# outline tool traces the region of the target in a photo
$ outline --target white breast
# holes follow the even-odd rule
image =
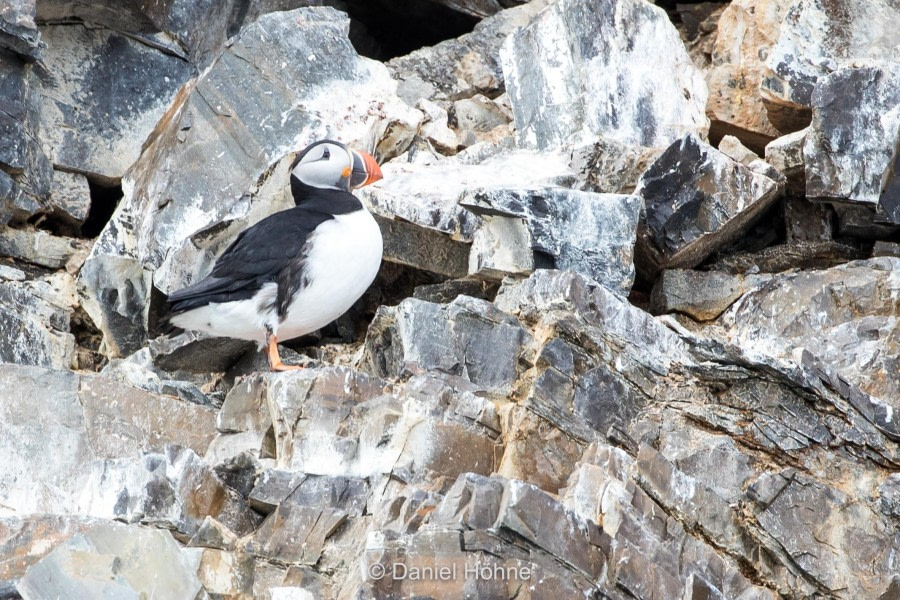
[[[340,215],[321,224],[310,237],[310,251],[303,270],[309,284],[299,291],[290,305],[285,317],[277,327],[278,340],[286,340],[310,333],[326,325],[347,311],[366,290],[376,276],[382,259],[383,243],[379,227],[369,212],[364,209],[348,214]]]

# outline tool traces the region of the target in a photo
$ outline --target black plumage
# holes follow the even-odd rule
[[[168,299],[172,315],[214,303],[220,303],[250,299],[268,282],[278,283],[276,303],[279,316],[284,316],[291,299],[304,284],[303,262],[306,254],[305,246],[312,232],[322,224],[338,215],[350,213],[362,209],[362,203],[347,191],[315,188],[304,184],[292,175],[291,188],[296,206],[269,216],[241,233],[218,259],[209,275],[198,283],[172,293]]]

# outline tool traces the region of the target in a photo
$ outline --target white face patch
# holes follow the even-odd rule
[[[325,142],[311,147],[291,172],[302,182],[313,187],[349,191],[350,172],[352,171],[353,163],[351,152],[347,147],[337,143]]]

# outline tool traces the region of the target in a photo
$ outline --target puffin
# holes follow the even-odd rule
[[[290,187],[295,206],[267,217],[240,233],[218,258],[211,271],[203,280],[169,294],[168,331],[189,330],[213,336],[257,341],[260,349],[267,348],[268,367],[275,372],[301,368],[283,363],[278,352],[278,340],[288,340],[316,331],[345,313],[368,288],[377,275],[382,260],[383,242],[379,227],[365,206],[350,192],[381,179],[382,173],[375,159],[369,153],[351,148],[340,142],[326,139],[314,142],[301,151],[291,164]]]

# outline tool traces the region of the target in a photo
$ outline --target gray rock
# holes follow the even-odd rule
[[[261,474],[249,496],[249,501],[252,508],[263,514],[269,514],[275,510],[281,502],[291,495],[306,478],[306,474],[280,470],[270,469]]]
[[[35,23],[36,0],[9,0],[0,9],[0,46],[15,52],[28,61],[33,61],[41,58],[41,48],[40,33]]]
[[[53,181],[49,201],[49,206],[52,216],[66,226],[69,233],[76,233],[78,228],[82,225],[87,218],[91,204],[91,199],[88,181],[83,175],[55,170],[53,176]]]
[[[639,183],[640,177],[662,152],[661,148],[647,148],[628,145],[600,136],[597,140],[587,143],[573,146],[570,152],[570,164],[576,175],[576,188],[599,193],[622,194],[632,194]]]
[[[760,86],[760,92],[766,105],[770,121],[784,134],[808,126],[813,90],[819,78],[862,59],[896,60],[896,48],[900,40],[900,33],[892,25],[900,16],[900,8],[891,0],[877,0],[861,5],[849,0],[801,0],[790,5],[783,19],[777,42],[768,54],[766,73]]]
[[[651,297],[651,306],[654,314],[673,312],[685,314],[699,321],[705,321],[715,319],[744,294],[771,277],[764,275],[736,275],[720,272],[712,272],[672,269],[662,272],[655,285]]]
[[[718,146],[718,150],[736,162],[749,166],[760,157],[757,154],[745,146],[737,137],[730,135],[724,135],[720,141]]]
[[[848,236],[866,240],[889,239],[900,231],[900,226],[884,222],[883,218],[878,215],[873,207],[869,206],[838,203],[833,205],[837,218],[837,233],[841,236]]]
[[[434,371],[461,376],[478,385],[501,394],[509,393],[517,376],[518,355],[530,336],[515,319],[499,311],[488,302],[460,296],[447,305],[439,305],[408,298],[395,307],[382,307],[371,326],[365,342],[366,352],[364,359],[377,377],[400,377]]]
[[[516,250],[515,238],[519,238],[531,248],[533,256],[519,268],[510,269],[509,273],[526,273],[537,267],[565,269],[580,272],[606,286],[619,295],[628,296],[634,278],[633,249],[641,208],[640,197],[582,192],[559,188],[513,189],[491,188],[467,193],[459,203],[476,214],[507,219],[521,219],[527,229],[527,235],[505,240],[496,235],[490,235],[487,242],[477,236],[470,260],[470,274],[481,273],[485,264],[494,273],[503,272],[503,256]],[[499,261],[493,257],[500,254]]]
[[[788,244],[799,242],[826,243],[831,242],[834,235],[836,221],[835,212],[830,205],[811,202],[802,197],[788,196],[783,200],[786,237]]]
[[[788,181],[787,188],[790,193],[800,196],[805,196],[806,190],[803,149],[806,137],[809,131],[808,127],[775,139],[768,143],[765,148],[765,160],[784,175]]]
[[[70,332],[71,317],[75,302],[73,294],[74,288],[71,277],[62,274],[35,281],[10,281],[0,283],[0,361],[11,363],[59,368],[72,368],[75,358],[75,338]]]
[[[136,3],[143,14],[160,30],[171,35],[192,63],[204,66],[214,58],[225,42],[227,29],[230,23],[233,8],[237,3],[232,0],[224,2],[209,0],[194,2],[183,0],[176,0],[163,3],[146,0],[141,0]]]
[[[183,60],[149,47],[129,37],[107,29],[82,27],[75,25],[55,25],[42,27],[42,35],[48,46],[41,59],[46,70],[41,82],[40,118],[46,144],[51,147],[54,165],[116,184],[141,154],[142,146],[174,99],[179,89],[193,74],[193,68]],[[126,97],[122,97],[122,89],[135,90]]]
[[[293,153],[315,138],[330,137],[371,149],[373,139],[379,156],[388,157],[407,146],[422,116],[394,96],[395,83],[384,68],[357,55],[346,38],[348,19],[333,9],[319,8],[269,14],[248,27],[203,75],[177,98],[141,158],[126,178],[126,196],[99,238],[81,274],[85,309],[104,335],[105,352],[111,356],[130,354],[145,340],[150,283],[165,293],[188,284],[207,272],[216,256],[241,229],[290,204],[287,172]],[[333,99],[337,89],[349,102],[335,103]]]
[[[175,337],[159,337],[149,343],[149,348],[154,366],[164,371],[215,372],[223,372],[228,370],[238,362],[245,354],[256,350],[256,344],[250,341],[227,338],[204,338],[190,332],[186,332]]]
[[[159,598],[192,598],[202,590],[191,556],[179,547],[168,531],[148,529],[114,523],[106,523],[95,527],[86,533],[77,535],[57,548],[28,570],[16,589],[27,600],[52,597],[82,598],[155,596]]]
[[[65,267],[77,254],[83,259],[87,254],[88,249],[87,244],[78,239],[55,236],[41,230],[29,229],[15,229],[0,225],[0,255],[15,258],[36,265],[53,269],[59,269]]]
[[[732,160],[690,134],[671,145],[643,175],[637,193],[645,199],[647,235],[639,237],[638,243],[643,245],[656,263],[663,267],[693,267],[717,250],[734,240],[783,193],[783,185]]]
[[[506,125],[511,121],[498,106],[491,100],[479,94],[472,97],[454,101],[449,115],[450,121],[455,129],[458,137],[464,146],[470,146],[477,142],[481,134],[490,132],[496,128]]]
[[[532,0],[527,3],[500,12],[484,19],[476,25],[472,32],[455,39],[446,40],[434,46],[419,49],[405,56],[392,59],[387,64],[395,78],[401,81],[397,93],[409,104],[414,107],[421,98],[432,100],[454,100],[480,93],[494,98],[504,87],[503,73],[499,61],[499,49],[504,39],[518,27],[526,25],[534,15],[549,4],[549,0]]]
[[[813,121],[804,144],[804,161],[806,169],[806,193],[809,198],[866,205],[877,208],[880,219],[900,226],[900,194],[885,193],[897,159],[900,142],[900,65],[886,64],[882,66],[842,69],[818,79],[810,100],[813,112]]]
[[[383,241],[383,260],[397,264],[403,265],[449,277],[465,277],[468,273],[468,262],[471,244],[455,240],[442,232],[408,223],[404,221],[391,219],[376,214],[375,219],[381,229]]]
[[[447,109],[422,97],[415,106],[425,114],[426,120],[421,127],[419,135],[423,137],[435,147],[440,153],[450,155],[455,154],[460,144],[457,134],[449,127],[448,122],[449,117]]]
[[[582,133],[588,136],[605,136],[625,144],[643,146],[664,146],[688,133],[704,136],[710,126],[705,111],[707,92],[701,73],[694,67],[675,28],[661,9],[640,0],[563,0],[553,4],[508,38],[500,52],[508,91],[513,109],[519,143],[527,147],[543,149],[559,145]],[[659,78],[652,74],[662,71],[670,73],[673,77]]]

